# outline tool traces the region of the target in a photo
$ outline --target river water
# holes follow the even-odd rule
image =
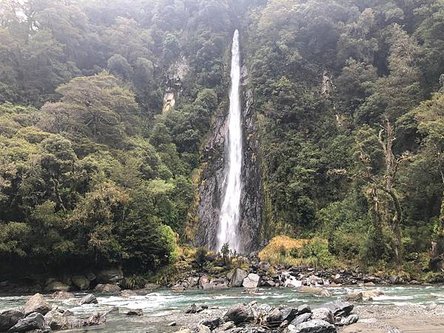
[[[51,303],[65,309],[69,309],[79,316],[87,317],[94,312],[105,312],[117,307],[119,311],[112,312],[107,317],[107,323],[102,326],[66,331],[64,332],[85,332],[89,331],[110,333],[125,332],[141,333],[146,332],[152,333],[156,332],[175,332],[177,328],[168,327],[168,323],[183,318],[183,310],[193,303],[200,305],[204,304],[221,311],[234,304],[256,301],[260,304],[296,306],[305,303],[315,307],[329,301],[341,298],[348,293],[363,290],[377,289],[382,291],[384,295],[379,296],[367,304],[386,306],[391,305],[400,307],[415,304],[427,305],[432,304],[444,304],[444,287],[439,285],[433,286],[386,286],[366,288],[352,287],[329,287],[332,297],[318,297],[301,293],[289,288],[260,289],[254,294],[245,293],[242,288],[237,288],[213,291],[201,291],[193,290],[182,292],[174,292],[170,290],[162,290],[144,295],[127,297],[101,295],[97,295],[99,304],[93,304],[80,306],[76,304],[84,294],[76,294],[74,299],[60,300],[54,301],[47,297]],[[29,296],[11,296],[9,297],[0,297],[0,311],[23,306]],[[143,309],[144,315],[140,317],[129,317],[124,314],[130,309]]]

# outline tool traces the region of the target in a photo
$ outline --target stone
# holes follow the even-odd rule
[[[295,326],[291,324],[288,327],[286,332],[289,333],[335,333],[337,332],[336,327],[332,324],[322,320],[316,319],[308,321],[307,321]]]
[[[299,315],[289,324],[296,326],[304,322],[309,321],[312,317],[312,313],[310,312],[306,313],[304,313],[300,315]]]
[[[383,295],[385,294],[381,291],[376,289],[374,290],[367,290],[362,292],[362,295],[363,301],[371,301],[375,298],[379,296]]]
[[[354,305],[348,302],[340,301],[333,301],[335,302],[330,302],[323,305],[322,306],[323,308],[327,308],[331,310],[332,311],[334,316],[340,316],[340,317],[344,316],[348,316],[352,311],[354,307]]]
[[[201,325],[207,326],[210,330],[213,330],[220,326],[222,323],[222,319],[220,318],[217,318],[213,319],[206,319],[200,322],[200,326]]]
[[[298,292],[305,293],[312,294],[312,295],[324,297],[330,297],[331,295],[331,294],[327,289],[316,287],[302,286],[296,290],[300,291]]]
[[[177,323],[175,322],[171,322],[167,325],[171,327],[177,326]]]
[[[119,293],[121,290],[122,289],[118,286],[113,284],[99,284],[95,287],[94,291],[101,293]]]
[[[94,326],[104,324],[106,321],[106,314],[99,313],[95,313],[88,318],[88,319],[83,322],[83,326]]]
[[[88,294],[81,299],[79,303],[80,305],[87,304],[97,304],[98,302],[97,298],[92,294]]]
[[[82,275],[77,275],[72,277],[72,284],[78,288],[80,290],[86,290],[90,288],[90,281],[86,276]]]
[[[58,281],[52,281],[48,283],[45,288],[45,291],[49,292],[64,291],[69,291],[70,287],[70,286],[62,282]]]
[[[235,268],[232,272],[230,279],[230,284],[228,284],[232,287],[242,287],[244,279],[248,276],[248,273],[245,271],[239,268]]]
[[[119,282],[123,280],[124,277],[122,269],[119,267],[114,267],[116,268],[111,268],[102,270],[97,273],[97,277],[96,278],[99,283],[106,284],[114,284]]]
[[[363,301],[363,293],[361,292],[353,292],[348,294],[344,297],[345,302],[346,301],[353,302],[359,302]]]
[[[126,314],[128,316],[142,316],[143,314],[143,310],[141,309],[131,309],[133,310],[129,310]]]
[[[198,312],[198,309],[196,304],[192,304],[187,308],[186,308],[184,312],[187,314],[193,314]]]
[[[318,308],[312,310],[312,319],[316,320],[317,319],[323,320],[333,324],[335,321],[335,319],[333,313],[330,309],[326,308]]]
[[[221,325],[220,330],[221,331],[227,331],[232,329],[236,327],[236,326],[233,321],[228,321]]]
[[[260,278],[259,275],[252,273],[251,273],[245,278],[244,279],[242,284],[244,288],[250,289],[257,288],[259,283]]]
[[[79,319],[75,318],[72,312],[68,310],[53,309],[45,315],[45,321],[49,326],[53,330],[65,330],[74,328],[78,328],[83,326],[83,322]]]
[[[300,305],[297,309],[297,314],[299,315],[307,313],[311,313],[311,309],[309,305],[305,304]]]
[[[121,297],[125,297],[126,298],[136,296],[138,295],[138,293],[132,290],[122,290],[120,294]]]
[[[267,315],[266,320],[267,323],[269,327],[279,327],[280,325],[283,321],[283,315],[281,311],[277,308],[276,308],[273,310]]]
[[[210,284],[210,280],[208,276],[206,275],[204,275],[200,277],[198,282],[198,286],[200,289],[204,289],[204,285],[208,284],[209,282]]]
[[[25,315],[27,315],[34,312],[40,313],[40,314],[44,315],[49,312],[52,308],[42,295],[38,293],[29,298],[24,307],[24,311]]]
[[[233,306],[225,313],[225,314],[223,318],[225,322],[230,321],[232,321],[236,325],[252,321],[254,318],[251,308],[248,307],[242,304],[238,304]]]
[[[281,310],[282,316],[282,320],[285,321],[292,322],[296,317],[298,313],[298,309],[287,307],[282,309]]]
[[[355,314],[352,314],[346,317],[341,318],[340,322],[336,325],[343,326],[354,324],[359,321],[359,316]]]
[[[52,296],[54,299],[59,300],[70,299],[75,298],[74,294],[70,292],[64,291],[57,291],[52,294]]]
[[[20,311],[16,310],[6,310],[8,311],[3,311],[0,315],[0,332],[6,332],[10,328],[17,324],[18,321],[24,317],[24,313]]]
[[[41,313],[33,312],[28,315],[24,318],[19,320],[15,325],[8,330],[8,332],[12,332],[16,333],[27,332],[33,330],[43,330],[45,327],[45,319]]]

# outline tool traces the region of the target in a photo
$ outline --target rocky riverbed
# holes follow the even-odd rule
[[[291,332],[301,328],[295,320],[323,320],[326,331],[314,331],[348,333],[367,332],[371,333],[420,332],[444,332],[444,293],[441,286],[429,286],[326,287],[327,294],[313,294],[302,292],[297,288],[259,288],[249,292],[242,288],[235,288],[216,290],[191,290],[183,292],[176,292],[165,289],[149,292],[145,290],[103,294],[69,293],[64,292],[30,297],[26,296],[0,297],[0,312],[13,309],[20,312],[17,316],[28,315],[28,321],[40,322],[44,319],[43,328],[33,332],[44,332],[49,330],[48,325],[53,331],[64,329],[71,333],[90,331],[109,333],[127,332],[142,333],[170,333],[195,329],[200,324],[205,322],[218,332],[224,327],[237,326],[231,328],[226,332]],[[246,322],[235,322],[233,315],[227,315],[231,310],[246,307]],[[352,304],[353,308],[350,313],[338,314],[332,304],[339,302]],[[338,325],[343,318],[354,319],[349,316],[358,316],[358,323],[343,326]],[[373,299],[347,301],[350,296],[373,294]],[[200,327],[200,332],[207,332],[210,327],[206,325],[207,329]],[[310,307],[310,311],[303,310],[306,304]]]

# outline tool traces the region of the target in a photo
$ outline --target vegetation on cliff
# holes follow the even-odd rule
[[[320,237],[316,247],[329,261],[332,254],[342,261],[372,265],[411,265],[428,260],[432,242],[436,243],[432,256],[443,254],[444,126],[444,3],[440,0],[336,0],[328,1],[306,0],[195,0],[89,1],[7,0],[0,2],[0,261],[8,268],[26,267],[35,272],[78,270],[93,266],[122,265],[129,274],[153,271],[174,261],[179,243],[189,242],[195,226],[196,174],[211,157],[211,151],[204,149],[215,117],[227,108],[229,46],[235,26],[241,30],[242,55],[248,69],[260,142],[259,161],[262,173],[264,210],[263,241],[281,233],[298,238]],[[174,93],[176,105],[162,113],[164,92]]]

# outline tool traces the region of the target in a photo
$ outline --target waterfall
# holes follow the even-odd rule
[[[217,240],[217,249],[220,250],[225,243],[229,244],[230,249],[238,251],[240,243],[239,234],[240,204],[242,185],[241,179],[242,159],[242,133],[240,91],[240,78],[241,74],[240,63],[239,36],[238,30],[236,30],[233,37],[231,67],[231,80],[230,103],[228,123],[228,133],[226,139],[228,143],[228,148],[226,152],[228,160],[225,167],[224,183],[225,189],[220,213]]]

